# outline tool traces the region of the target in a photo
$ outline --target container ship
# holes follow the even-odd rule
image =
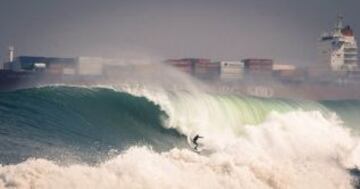
[[[67,58],[32,56],[22,56],[14,57],[14,48],[10,46],[8,54],[8,61],[4,63],[3,68],[0,72],[0,91],[5,91],[38,86],[52,84],[77,82],[84,84],[100,79],[102,76],[101,63],[100,58],[87,57]]]
[[[358,48],[354,33],[350,25],[343,26],[343,17],[339,16],[333,31],[323,34],[318,41],[318,48],[319,61],[309,67],[298,67],[287,64],[280,64],[269,58],[247,58],[240,60],[225,61],[221,60],[217,61],[205,58],[192,58],[170,59],[163,61],[163,65],[169,66],[175,70],[208,84],[217,92],[264,97],[302,98],[311,99],[360,99],[360,67],[358,59]],[[4,63],[3,68],[0,72],[0,91],[12,90],[21,88],[58,83],[97,84],[102,84],[110,78],[118,78],[120,74],[125,81],[127,76],[132,77],[134,72],[148,74],[147,70],[156,69],[162,69],[152,64],[148,64],[134,60],[118,60],[95,57],[87,57],[65,58],[33,56],[22,56],[14,57],[15,49],[10,47],[8,53],[8,61]]]
[[[333,99],[360,99],[360,65],[358,59],[358,51],[357,42],[353,30],[349,25],[343,26],[343,17],[339,15],[333,31],[322,34],[318,42],[318,61],[311,65],[306,67],[297,67],[293,65],[285,64],[280,64],[271,59],[257,58],[249,58],[238,61],[212,61],[208,59],[172,59],[165,62],[188,74],[210,83],[220,91],[263,97],[305,98],[318,100]]]

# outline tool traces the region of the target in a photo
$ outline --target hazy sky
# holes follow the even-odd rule
[[[15,45],[18,54],[27,55],[60,56],[101,56],[120,57],[125,54],[131,54],[135,56],[152,55],[166,58],[191,57],[206,57],[215,59],[238,60],[248,57],[256,57],[273,58],[279,62],[297,64],[310,64],[316,60],[316,43],[321,33],[333,28],[337,14],[341,12],[345,17],[345,22],[351,25],[360,39],[360,0],[211,0],[0,0],[0,49],[3,60],[8,45]]]

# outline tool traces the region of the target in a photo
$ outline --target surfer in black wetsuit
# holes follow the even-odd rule
[[[203,138],[203,137],[197,134],[192,140],[192,141],[195,145],[194,149],[197,150],[199,149],[197,149],[199,145],[197,141],[198,141],[199,138]]]

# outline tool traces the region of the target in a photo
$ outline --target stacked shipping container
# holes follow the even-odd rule
[[[213,79],[218,78],[218,77],[220,70],[220,64],[218,63],[211,62],[211,60],[209,59],[193,59],[194,69],[194,75],[197,77],[201,79]]]
[[[243,60],[245,69],[251,71],[272,71],[273,67],[273,60],[271,59],[245,59]]]
[[[191,60],[189,59],[168,59],[170,60],[166,60],[165,63],[172,66],[176,67],[177,69],[186,73],[191,74],[193,73],[193,64]]]
[[[220,67],[220,79],[223,80],[233,80],[242,79],[243,77],[244,67],[244,63],[239,61],[221,61],[220,63],[219,61]]]
[[[196,58],[185,58],[183,59],[170,59],[165,61],[166,64],[173,66],[180,70],[184,72],[195,76],[196,77],[203,79],[213,79],[218,77],[220,70],[220,64],[218,63],[211,62],[211,60],[210,59]]]

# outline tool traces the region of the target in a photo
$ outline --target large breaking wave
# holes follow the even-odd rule
[[[266,99],[228,95],[218,95],[189,91],[137,90],[126,88],[113,89],[96,87],[92,88],[59,86],[27,89],[0,94],[0,158],[2,165],[0,169],[0,188],[353,188],[356,181],[347,170],[360,165],[359,141],[357,135],[358,113],[360,109],[360,103],[356,101],[330,101],[322,102],[276,99]],[[192,151],[186,143],[187,137],[198,133],[204,136],[203,142],[205,150],[199,154]]]

